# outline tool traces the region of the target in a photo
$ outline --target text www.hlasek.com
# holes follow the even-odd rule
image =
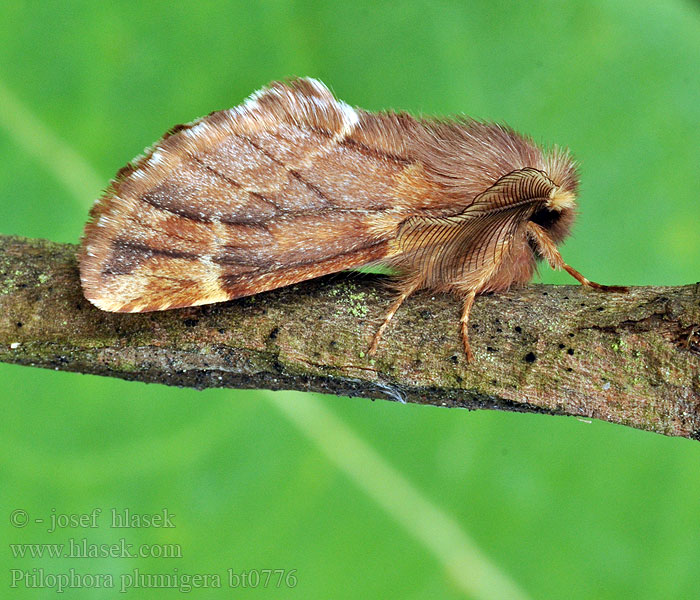
[[[86,537],[78,540],[71,538],[67,544],[60,543],[24,544],[9,544],[13,558],[183,558],[181,545],[175,543],[165,544],[140,544],[135,547],[124,538],[120,538],[118,542],[110,544],[104,543],[89,543]]]

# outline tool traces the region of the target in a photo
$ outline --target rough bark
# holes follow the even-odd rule
[[[476,361],[466,364],[458,335],[459,303],[449,296],[418,293],[404,304],[390,326],[374,359],[367,355],[367,346],[392,297],[376,276],[342,274],[222,304],[147,314],[111,314],[96,309],[81,296],[75,246],[13,237],[0,237],[0,361],[200,389],[209,387],[291,389],[474,409],[485,408],[591,417],[669,435],[700,439],[700,284],[675,287],[636,287],[626,294],[606,294],[574,286],[537,285],[477,299],[472,314],[470,334]]]

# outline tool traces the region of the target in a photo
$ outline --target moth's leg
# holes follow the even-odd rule
[[[541,226],[531,221],[527,222],[527,234],[535,243],[540,254],[550,265],[554,269],[564,269],[583,285],[596,289],[609,292],[626,292],[629,288],[622,286],[606,286],[589,280],[574,268],[565,263],[556,245]]]
[[[470,312],[473,305],[476,294],[475,291],[470,291],[465,298],[462,311],[462,315],[460,321],[460,331],[467,362],[473,361],[474,357],[470,347],[468,336],[468,324]]]
[[[392,319],[397,310],[408,297],[417,290],[419,286],[419,282],[414,282],[407,286],[405,290],[399,295],[389,309],[382,324],[376,332],[369,349],[369,355],[375,355],[380,340],[383,333]]]

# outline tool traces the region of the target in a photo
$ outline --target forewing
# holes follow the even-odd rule
[[[395,179],[408,162],[389,141],[372,148],[359,132],[370,128],[374,117],[336,100],[327,88],[315,80],[296,80],[287,84],[277,83],[251,97],[240,107],[214,113],[192,124],[175,128],[141,159],[121,170],[109,190],[94,206],[84,236],[80,258],[82,283],[86,297],[100,308],[113,311],[138,312],[218,302],[267,290],[378,260],[386,255],[391,228],[377,228],[377,222],[391,208]]]

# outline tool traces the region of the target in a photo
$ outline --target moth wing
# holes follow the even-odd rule
[[[474,202],[460,214],[446,217],[413,217],[404,222],[399,229],[397,244],[404,261],[422,266],[426,277],[425,285],[440,288],[442,283],[456,284],[465,289],[478,289],[497,269],[511,246],[516,235],[536,209],[544,204],[557,187],[540,171],[530,168],[524,168],[513,172],[503,177],[487,190],[475,198]]]
[[[80,259],[81,280],[86,297],[101,309],[124,312],[141,312],[216,302],[252,294],[375,261],[386,255],[391,228],[377,228],[377,221],[391,209],[394,180],[408,161],[398,155],[400,148],[391,139],[373,148],[367,132],[372,128],[374,115],[359,111],[336,99],[322,83],[302,78],[288,83],[275,83],[250,97],[242,106],[210,114],[194,123],[174,128],[142,158],[122,169],[103,197],[94,206],[83,238]]]

